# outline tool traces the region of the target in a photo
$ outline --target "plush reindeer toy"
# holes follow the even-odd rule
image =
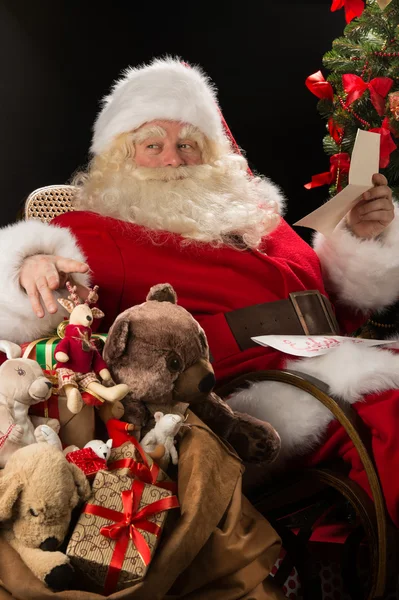
[[[105,401],[116,402],[125,397],[129,389],[125,384],[114,384],[106,364],[91,339],[92,331],[90,327],[94,318],[102,318],[105,314],[96,307],[90,307],[98,300],[97,285],[91,290],[85,302],[82,302],[76,292],[76,287],[67,282],[66,286],[70,294],[68,299],[61,298],[57,300],[70,314],[69,323],[65,329],[65,336],[57,346],[55,355],[59,389],[64,389],[67,399],[67,407],[73,413],[78,413],[83,406],[81,391],[93,392]]]

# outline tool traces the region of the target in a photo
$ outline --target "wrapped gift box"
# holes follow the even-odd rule
[[[88,479],[93,479],[99,470],[107,470],[107,464],[106,460],[101,458],[94,452],[92,448],[85,448],[73,451],[66,454],[67,461],[74,464],[83,471]]]
[[[176,484],[153,460],[142,448],[138,441],[132,435],[130,440],[118,447],[112,448],[110,457],[108,461],[108,469],[113,472],[118,474],[137,478],[146,483],[152,484],[169,490],[176,494],[177,487]]]
[[[156,548],[167,515],[167,511],[178,506],[177,498],[169,491],[142,482],[138,480],[101,470],[95,477],[92,489],[92,495],[85,507],[73,532],[67,548],[67,554],[75,567],[83,572],[85,576],[93,585],[93,589],[101,589],[106,594],[131,586],[144,578]]]

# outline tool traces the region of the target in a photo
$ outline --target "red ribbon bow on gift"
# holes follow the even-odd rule
[[[380,138],[380,160],[379,167],[383,168],[387,167],[390,161],[390,155],[397,147],[395,143],[392,138],[389,124],[389,120],[386,116],[380,128],[375,128],[368,130],[371,132],[379,133],[381,137]]]
[[[343,7],[345,8],[345,14],[346,22],[348,23],[356,17],[359,17],[362,13],[364,9],[364,0],[333,0],[331,8],[331,13]]]
[[[380,116],[383,116],[385,111],[385,99],[393,84],[393,79],[386,77],[378,77],[373,79],[367,83],[359,76],[352,74],[343,74],[342,79],[344,89],[347,93],[347,104],[349,105],[362,96],[366,90],[369,90],[371,102]]]
[[[128,468],[132,476],[136,477],[145,483],[152,484],[158,487],[169,490],[176,494],[177,488],[176,482],[170,481],[166,481],[158,482],[157,479],[160,471],[160,467],[154,461],[150,467],[146,454],[142,447],[135,437],[131,436],[128,441],[133,444],[139,453],[143,462],[141,463],[131,458],[122,459],[110,462],[108,465],[109,471],[117,470],[123,468]]]
[[[308,89],[315,95],[320,99],[326,99],[333,100],[333,89],[330,83],[326,81],[321,71],[320,70],[307,77],[305,84]]]
[[[147,518],[163,511],[180,507],[176,495],[161,499],[143,507],[139,512],[138,507],[146,484],[138,480],[134,480],[131,489],[121,492],[123,512],[119,512],[102,506],[87,504],[82,512],[115,521],[115,523],[101,527],[100,532],[103,536],[116,541],[116,543],[110,563],[105,583],[104,590],[107,595],[115,589],[128,545],[130,541],[134,544],[143,562],[147,567],[151,560],[151,551],[145,539],[138,529],[154,534],[158,537],[162,529],[155,523]]]
[[[330,171],[315,175],[313,175],[310,183],[305,184],[305,189],[310,189],[321,186],[326,184],[330,185],[337,179],[338,168],[340,175],[344,174],[349,172],[350,162],[350,157],[348,153],[339,153],[330,157]],[[340,181],[338,181],[337,188],[339,192],[340,186]]]

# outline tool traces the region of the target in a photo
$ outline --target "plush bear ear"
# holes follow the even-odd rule
[[[0,479],[0,522],[8,520],[12,517],[13,507],[24,487],[22,480],[18,474],[14,472],[10,474],[4,474]]]
[[[160,411],[158,411],[153,414],[155,415],[153,415],[156,422],[160,421],[164,415],[164,413]]]
[[[158,284],[152,287],[149,292],[146,299],[148,301],[169,302],[177,305],[177,295],[175,291],[171,285],[167,283],[164,284]]]
[[[112,449],[113,441],[112,439],[108,439],[106,443],[106,446],[110,449]]]
[[[104,348],[103,354],[106,362],[114,362],[114,360],[120,358],[124,353],[129,337],[129,321],[125,320],[121,318],[113,324],[109,333]]]

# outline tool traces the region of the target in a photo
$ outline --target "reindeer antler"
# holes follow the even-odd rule
[[[85,303],[89,305],[91,304],[95,304],[98,300],[98,296],[97,292],[99,288],[99,286],[97,285],[93,287],[95,288],[90,289],[89,287],[90,291],[85,301]]]
[[[80,304],[81,304],[81,300],[76,292],[77,288],[75,284],[73,287],[69,281],[66,281],[66,286],[70,294],[68,297],[73,303],[76,306]]]

